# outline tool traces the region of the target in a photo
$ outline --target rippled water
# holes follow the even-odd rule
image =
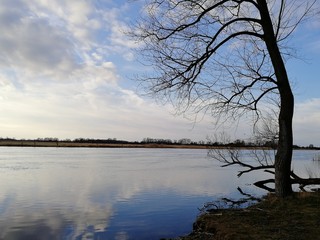
[[[218,163],[207,157],[207,150],[165,149],[100,149],[78,148],[10,148],[2,147],[0,151],[0,239],[45,239],[117,239],[121,240],[130,239],[155,239],[175,237],[189,233],[192,229],[192,224],[204,203],[226,196],[233,197],[239,196],[236,187],[241,186],[247,191],[258,195],[264,193],[249,185],[257,176],[252,175],[238,179],[234,168],[220,168]],[[293,164],[298,168],[303,169],[314,168],[311,161],[303,161],[314,157],[315,151],[297,151],[294,156],[298,161]]]

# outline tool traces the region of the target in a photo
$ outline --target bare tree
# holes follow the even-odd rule
[[[270,132],[270,130],[275,129],[270,118],[267,121],[263,122],[262,131],[258,131],[256,136],[258,142],[262,143],[264,147],[262,148],[237,148],[230,145],[230,137],[225,133],[221,133],[214,138],[217,139],[221,139],[224,146],[224,148],[217,148],[213,147],[209,149],[208,156],[222,163],[221,167],[238,166],[240,167],[237,176],[240,177],[245,174],[257,171],[271,174],[274,178],[261,179],[253,183],[256,186],[270,192],[275,192],[275,188],[271,185],[275,184],[274,174],[275,176],[275,157],[276,155],[272,146],[268,148],[264,146],[270,139],[278,142],[277,136],[277,132]],[[301,191],[307,191],[305,187],[312,185],[320,185],[320,178],[312,177],[314,173],[310,168],[308,171],[309,177],[305,178],[298,176],[292,169],[290,173],[290,185],[298,185]]]
[[[290,54],[288,43],[289,37],[310,12],[316,0],[305,1],[297,0],[148,0],[146,6],[144,15],[132,34],[141,43],[141,49],[144,63],[149,64],[153,70],[146,75],[140,77],[149,93],[153,93],[157,97],[171,101],[179,112],[208,113],[217,118],[236,119],[251,111],[255,112],[258,120],[261,116],[266,106],[276,103],[280,108],[278,117],[279,135],[275,160],[275,191],[278,196],[283,197],[292,194],[290,175],[293,142],[292,123],[294,100],[284,61]]]

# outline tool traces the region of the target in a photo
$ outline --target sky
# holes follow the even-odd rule
[[[133,80],[135,75],[144,72],[144,66],[138,63],[135,50],[138,46],[123,33],[140,14],[141,1],[105,0],[0,0],[0,136],[21,139],[30,139],[52,137],[61,139],[88,138],[114,138],[132,141],[140,141],[145,137],[171,139],[189,138],[196,141],[209,138],[219,131],[228,130],[231,138],[247,139],[252,128],[245,120],[238,124],[215,127],[210,116],[196,122],[185,116],[175,115],[172,106],[159,104],[155,101],[140,94],[138,84]],[[287,65],[295,96],[294,137],[295,144],[306,146],[310,144],[320,146],[320,68],[320,18],[316,17],[298,29],[292,40],[299,59],[292,59]]]

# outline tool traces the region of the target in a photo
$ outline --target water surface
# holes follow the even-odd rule
[[[251,186],[253,179],[259,176],[253,174],[237,179],[235,168],[220,168],[218,163],[207,157],[207,151],[203,149],[194,150],[190,149],[101,149],[79,148],[10,148],[2,147],[0,151],[0,239],[121,239],[155,239],[175,237],[189,233],[192,228],[192,224],[204,203],[226,196],[233,197],[240,197],[236,189],[239,185],[246,191],[259,195],[265,193]],[[299,161],[294,164],[299,168],[313,168],[305,159],[311,159],[315,152],[307,151],[294,154]]]

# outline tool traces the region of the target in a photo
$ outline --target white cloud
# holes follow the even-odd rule
[[[155,137],[172,138],[187,137],[188,131],[192,129],[192,124],[185,120],[181,125],[180,120],[170,116],[167,108],[149,103],[131,90],[121,87],[119,83],[124,81],[117,72],[126,60],[132,61],[134,57],[130,51],[136,45],[125,38],[124,32],[126,25],[122,20],[128,17],[123,17],[128,8],[126,4],[119,7],[103,5],[99,2],[80,0],[67,1],[57,0],[53,1],[45,0],[9,0],[1,2],[0,11],[0,25],[2,32],[0,39],[0,99],[0,109],[3,113],[0,118],[1,135],[20,138],[55,137],[64,138],[87,137],[94,137],[101,138],[114,137],[132,140],[139,140],[143,137]],[[112,59],[116,55],[117,63]],[[177,136],[174,132],[180,132]]]
[[[295,138],[298,144],[306,146],[310,144],[314,144],[316,146],[320,146],[320,138],[319,140],[320,132],[320,98],[314,98],[301,103],[297,103],[295,108],[294,123],[294,128]]]
[[[125,28],[125,24],[118,20],[119,14],[123,11],[113,8],[110,10],[106,8],[101,10],[97,9],[93,2],[82,0],[62,1],[34,0],[30,1],[18,0],[12,1],[4,1],[0,8],[0,25],[2,30],[2,34],[0,38],[0,49],[1,55],[0,62],[1,66],[31,74],[48,76],[52,78],[57,77],[59,78],[68,77],[68,74],[89,64],[92,65],[101,64],[109,58],[111,53],[120,53],[128,59],[131,56],[129,50],[132,45],[129,41],[124,40],[124,34],[121,29]]]
[[[27,5],[20,1],[15,7],[6,1],[1,5],[0,19],[2,20],[0,24],[2,31],[2,35],[0,39],[1,65],[2,69],[8,68],[22,74],[30,74],[40,76],[44,75],[52,77],[53,75],[62,73],[64,75],[77,67],[74,43],[70,40],[68,32],[61,28],[52,25],[48,19],[42,17],[38,17],[36,12],[31,12]]]
[[[74,72],[72,77],[67,81],[51,81],[33,80],[31,84],[25,84],[23,91],[19,91],[5,75],[0,77],[0,95],[2,99],[0,103],[0,111],[4,113],[0,118],[0,124],[3,136],[22,138],[52,137],[67,138],[87,137],[100,138],[116,137],[121,139],[140,140],[145,137],[166,138],[176,139],[181,138],[204,139],[209,132],[204,123],[195,127],[203,130],[198,132],[192,129],[192,123],[180,118],[175,118],[169,114],[170,109],[147,102],[131,90],[121,88],[117,84],[117,77],[114,65],[110,63],[106,63],[102,66],[89,67]]]
[[[2,0],[0,7],[0,27],[2,31],[0,37],[0,110],[3,113],[0,118],[1,135],[20,138],[51,137],[67,138],[82,137],[114,137],[132,140],[139,140],[144,137],[171,138],[175,139],[187,137],[194,139],[205,139],[207,135],[212,135],[214,131],[210,119],[194,124],[179,117],[174,117],[169,114],[170,108],[166,106],[158,106],[139,96],[132,89],[131,84],[121,76],[130,75],[132,71],[143,71],[143,69],[137,69],[133,61],[135,57],[131,50],[136,47],[135,43],[127,39],[124,33],[127,29],[126,21],[130,21],[129,14],[131,5],[110,1],[105,2],[97,1],[75,0],[66,1],[62,0]],[[238,129],[236,134],[241,138],[245,134]],[[119,69],[127,71],[120,74]]]

